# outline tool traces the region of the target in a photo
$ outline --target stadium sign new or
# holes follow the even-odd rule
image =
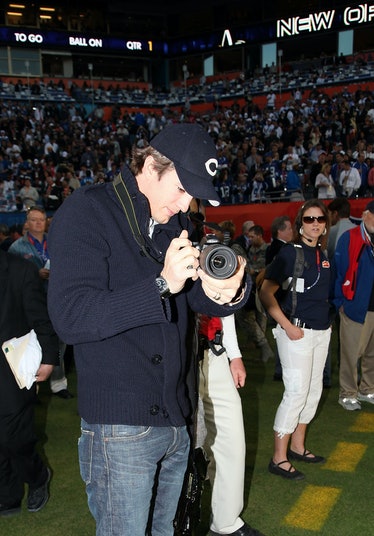
[[[323,11],[309,14],[304,17],[297,16],[284,19],[277,20],[277,37],[279,38],[298,35],[305,32],[309,33],[331,29],[336,21],[345,27],[373,22],[374,18],[374,4],[360,4],[355,7],[347,7],[340,14],[335,10]]]
[[[187,53],[206,52],[224,48],[239,47],[249,43],[261,43],[324,31],[341,31],[374,22],[374,4],[363,3],[344,8],[320,11],[303,15],[298,15],[287,18],[247,25],[243,19],[243,26],[186,37],[180,37],[166,41],[153,41],[145,39],[134,40],[126,39],[126,36],[94,35],[87,32],[76,33],[64,31],[45,30],[0,26],[0,46],[25,45],[41,48],[55,48],[88,50],[93,49],[104,51],[125,52],[129,55],[144,56],[174,56]]]

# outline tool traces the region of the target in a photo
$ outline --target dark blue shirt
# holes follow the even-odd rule
[[[297,286],[297,301],[296,310],[294,316],[309,325],[314,329],[319,330],[327,329],[330,324],[330,320],[329,316],[330,306],[328,301],[329,293],[330,271],[330,264],[327,258],[319,248],[312,247],[302,244],[304,255],[304,268],[302,276],[299,279]],[[293,274],[296,257],[296,248],[291,244],[285,244],[280,250],[272,262],[267,266],[265,278],[270,279],[276,282],[282,287],[289,290],[280,294],[280,305],[283,311],[287,314],[291,314],[292,302],[291,282]]]

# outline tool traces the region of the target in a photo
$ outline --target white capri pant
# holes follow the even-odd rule
[[[274,424],[274,431],[278,433],[280,438],[287,434],[292,434],[299,423],[308,424],[314,418],[323,389],[323,372],[327,356],[331,332],[331,328],[320,330],[304,329],[304,337],[295,341],[289,339],[285,331],[278,325],[272,331],[275,338],[282,367],[283,382],[285,389],[282,400],[276,413]]]

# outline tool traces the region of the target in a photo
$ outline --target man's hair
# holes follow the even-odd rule
[[[258,225],[253,225],[249,230],[249,232],[252,232],[257,235],[262,236],[264,235],[264,230],[262,226]]]
[[[242,225],[242,229],[243,235],[246,231],[247,233],[253,225],[253,221],[249,220],[246,220]]]
[[[18,233],[20,235],[22,235],[23,227],[23,225],[21,224],[14,224],[10,226],[10,232],[11,234]]]
[[[130,165],[131,171],[135,176],[142,172],[146,158],[149,156],[152,156],[154,160],[154,167],[160,177],[166,172],[175,169],[173,162],[171,160],[164,156],[151,146],[141,147],[137,147],[135,144],[132,150],[132,159]]]
[[[38,212],[46,216],[46,212],[44,208],[36,205],[29,208],[27,212],[27,218],[29,218],[30,214],[33,212]]]
[[[327,207],[329,212],[337,212],[339,217],[342,218],[348,218],[350,215],[351,206],[347,198],[341,197],[343,198],[337,198],[330,202]]]
[[[225,220],[221,222],[220,221],[219,225],[223,232],[229,232],[231,240],[232,239],[233,239],[235,235],[236,229],[235,225],[232,220]]]
[[[272,222],[271,227],[271,231],[272,237],[273,239],[277,238],[278,234],[278,231],[282,231],[285,230],[286,226],[286,222],[290,222],[291,221],[289,216],[283,215],[284,216],[279,216],[275,218]]]
[[[9,236],[10,234],[10,230],[8,226],[9,225],[3,224],[5,223],[0,223],[0,234],[1,234],[5,236]]]

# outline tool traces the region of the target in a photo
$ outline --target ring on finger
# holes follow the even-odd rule
[[[221,297],[221,295],[222,294],[218,293],[213,297],[214,300],[219,301]]]
[[[193,264],[189,264],[186,268],[189,270],[192,270],[193,268]]]

